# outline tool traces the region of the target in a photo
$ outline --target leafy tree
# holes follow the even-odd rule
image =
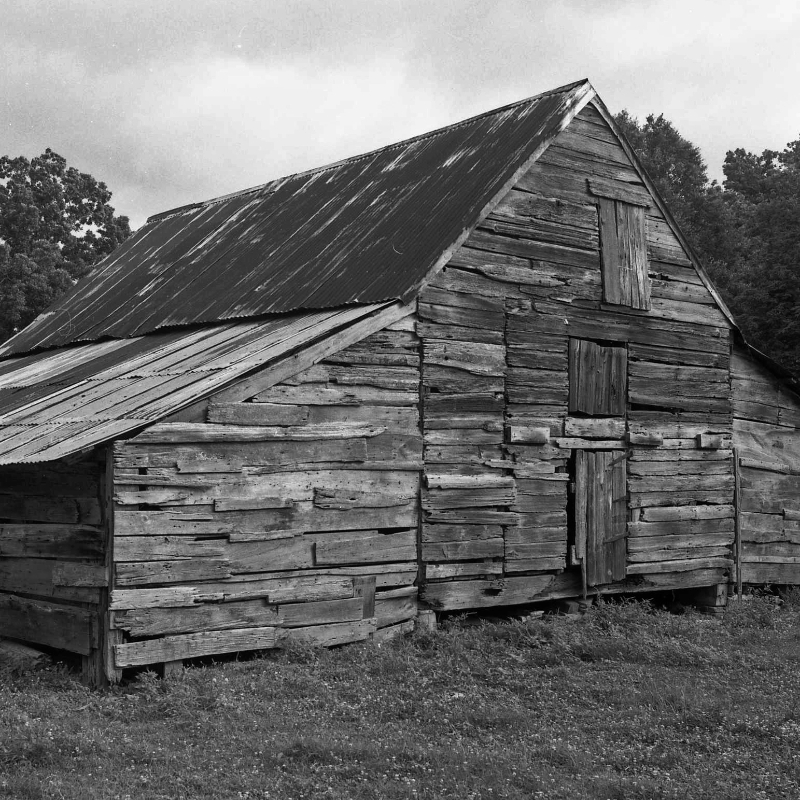
[[[698,148],[682,136],[672,123],[661,114],[657,117],[650,113],[642,125],[624,109],[615,118],[662,195],[667,205],[684,233],[690,236],[696,231],[698,213],[702,208],[708,183],[707,169]]]
[[[788,144],[783,151],[766,150],[759,156],[740,149],[727,152],[724,167],[726,192],[738,198],[741,205],[739,220],[746,241],[744,252],[746,263],[736,287],[746,301],[743,305],[742,324],[754,344],[796,372],[800,372],[800,140]]]
[[[0,336],[3,340],[25,325],[91,270],[92,266],[109,253],[131,233],[127,217],[116,216],[109,202],[112,194],[103,183],[67,164],[65,159],[48,148],[42,155],[32,159],[0,157]]]
[[[740,325],[748,341],[794,371],[800,372],[800,141],[790,143],[783,152],[767,150],[758,156],[739,148],[728,152],[724,166],[724,186],[708,182],[707,172],[698,148],[684,138],[664,116],[649,115],[643,124],[624,111],[615,118],[631,144]]]

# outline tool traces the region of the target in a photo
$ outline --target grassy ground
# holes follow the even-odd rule
[[[162,682],[149,673],[110,693],[89,693],[63,670],[54,669],[22,678],[0,677],[0,798],[128,798],[132,800],[190,798],[508,798],[719,799],[792,798],[800,797],[800,624],[797,610],[756,598],[731,609],[722,622],[691,613],[676,617],[639,603],[600,605],[578,620],[563,618],[502,625],[460,623],[385,645],[356,645],[333,651],[298,649],[251,660],[189,669],[178,680]]]

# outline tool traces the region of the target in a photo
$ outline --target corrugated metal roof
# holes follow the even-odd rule
[[[153,218],[64,299],[1,347],[0,356],[81,341],[132,337],[170,327],[291,312],[300,309],[322,309],[411,297],[429,272],[477,221],[519,168],[557,134],[594,92],[585,80],[422,136],[317,170],[288,177],[245,192]]]
[[[0,464],[37,462],[57,459],[90,447],[152,423],[256,369],[380,310],[387,304],[372,304],[330,311],[318,311],[290,314],[274,320],[225,323],[206,326],[199,330],[162,332],[130,339],[91,343],[52,352],[16,357],[0,363]]]

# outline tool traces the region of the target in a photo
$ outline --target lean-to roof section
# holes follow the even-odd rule
[[[139,336],[162,328],[398,299],[409,299],[431,271],[442,263],[505,188],[517,171],[550,142],[594,93],[588,81],[582,81],[335,165],[281,179],[252,190],[154,217],[66,297],[0,348],[0,356],[81,341]]]
[[[152,423],[264,366],[279,366],[281,371],[291,370],[296,353],[344,330],[362,326],[365,336],[407,312],[395,303],[363,305],[344,309],[295,313],[273,320],[228,322],[196,329],[155,333],[147,336],[85,344],[49,352],[16,357],[0,363],[0,464],[48,461],[67,456]],[[297,370],[304,368],[299,360]]]

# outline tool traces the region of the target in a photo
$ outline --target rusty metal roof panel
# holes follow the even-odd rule
[[[398,144],[320,169],[281,179],[249,191],[153,218],[70,294],[0,348],[0,356],[80,341],[132,337],[166,328],[361,303],[373,303],[411,297],[430,270],[465,231],[476,224],[489,203],[523,164],[565,126],[577,109],[594,91],[583,81]]]
[[[8,361],[17,368],[0,375],[0,464],[36,462],[55,459],[101,443],[151,423],[223,387],[257,369],[363,319],[378,315],[388,304],[369,304],[333,310],[307,311],[264,321],[227,322],[198,329],[157,333],[122,341],[89,343]]]

